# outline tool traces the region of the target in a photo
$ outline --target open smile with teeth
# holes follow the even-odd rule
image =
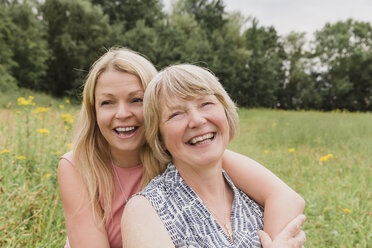
[[[126,136],[131,134],[135,132],[138,128],[138,126],[133,126],[129,127],[122,127],[114,128],[113,130],[120,136]]]
[[[194,146],[197,145],[203,144],[209,142],[213,140],[215,136],[215,133],[209,133],[207,134],[193,138],[189,141],[187,143]]]

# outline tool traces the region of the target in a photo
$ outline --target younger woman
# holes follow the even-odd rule
[[[68,240],[65,247],[110,247],[117,248],[122,247],[122,240],[120,230],[120,222],[123,210],[128,198],[139,190],[151,180],[153,176],[162,172],[161,168],[151,166],[152,162],[141,158],[141,154],[146,154],[142,110],[142,101],[147,85],[157,72],[153,65],[146,59],[140,55],[128,49],[111,49],[95,62],[90,71],[84,87],[83,96],[83,102],[76,128],[73,151],[62,156],[58,168],[58,177],[61,196],[64,209]],[[273,174],[256,162],[244,156],[225,150],[222,160],[222,165],[237,186],[258,203],[265,207],[265,221],[264,230],[274,238],[283,229],[286,224],[303,211],[304,205],[303,199]]]

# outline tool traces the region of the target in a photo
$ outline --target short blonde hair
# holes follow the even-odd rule
[[[83,95],[83,102],[75,130],[74,145],[74,163],[86,186],[92,205],[94,212],[103,216],[103,220],[107,221],[111,212],[111,206],[114,184],[113,182],[112,169],[106,164],[110,157],[110,151],[107,142],[100,131],[96,120],[95,101],[95,89],[99,78],[105,71],[114,70],[130,73],[138,77],[145,90],[150,81],[157,73],[157,71],[151,62],[139,54],[127,48],[112,48],[103,55],[92,65],[84,86]],[[99,197],[102,197],[104,204],[102,212],[99,201]]]
[[[175,96],[184,99],[191,99],[203,95],[214,95],[223,105],[229,126],[230,142],[238,132],[239,118],[236,110],[236,106],[216,77],[207,69],[197,66],[189,64],[181,64],[167,67],[160,72],[150,83],[145,91],[143,109],[145,125],[145,133],[147,141],[155,157],[159,160],[161,164],[166,164],[170,162],[172,158],[162,145],[159,127],[161,111],[161,102],[169,96]]]

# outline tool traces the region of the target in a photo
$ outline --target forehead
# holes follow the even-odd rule
[[[187,104],[191,102],[198,103],[202,101],[208,100],[213,101],[218,101],[218,100],[215,95],[211,94],[201,94],[193,95],[185,97],[181,96],[178,96],[174,94],[170,94],[172,95],[167,95],[166,97],[162,96],[159,98],[159,106],[158,106],[161,113],[169,110],[178,109],[182,109],[187,108]]]
[[[143,87],[140,80],[136,75],[126,72],[115,70],[110,69],[104,72],[98,77],[95,89],[95,94],[103,94],[107,93],[116,94],[121,93],[121,91],[143,91]]]

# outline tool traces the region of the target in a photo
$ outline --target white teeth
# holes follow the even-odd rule
[[[202,143],[200,144],[207,142],[209,138],[210,139],[214,137],[213,133],[209,133],[207,134],[193,138],[194,139],[191,139],[189,143],[194,144],[198,142]],[[203,142],[200,142],[201,141]]]
[[[131,131],[135,129],[135,127],[123,127],[119,128],[116,128],[114,129],[118,132],[126,132]]]

